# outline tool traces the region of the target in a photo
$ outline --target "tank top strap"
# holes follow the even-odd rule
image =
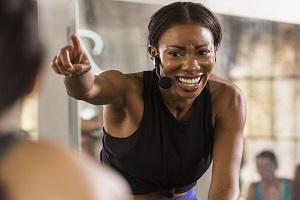
[[[263,200],[263,196],[261,184],[262,183],[258,182],[256,183],[255,184],[255,200]]]
[[[155,89],[154,85],[157,84],[158,78],[157,79],[156,75],[154,70],[150,71],[144,71],[143,74],[143,78],[144,90],[144,94],[148,92],[147,91],[153,90]]]
[[[291,200],[291,197],[289,189],[289,185],[288,180],[284,180],[286,179],[280,181],[282,194],[281,196],[281,200]]]
[[[205,105],[204,112],[204,129],[205,129],[204,133],[209,134],[205,136],[208,140],[208,144],[210,144],[209,148],[207,150],[206,155],[212,155],[213,151],[213,147],[214,139],[212,121],[212,108],[211,93],[209,85],[209,83],[208,81],[204,88],[203,92],[204,100],[203,105]]]

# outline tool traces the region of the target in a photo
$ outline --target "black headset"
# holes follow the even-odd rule
[[[162,77],[160,75],[160,66],[161,62],[159,57],[157,54],[155,57],[154,55],[153,65],[154,63],[156,73],[159,79],[158,82],[159,86],[163,89],[167,89],[171,88],[172,84],[172,79],[166,76]]]

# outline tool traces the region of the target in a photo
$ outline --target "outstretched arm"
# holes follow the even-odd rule
[[[75,33],[71,35],[72,46],[67,46],[63,47],[53,59],[52,62],[52,66],[53,70],[57,73],[65,76],[64,80],[67,92],[69,95],[77,99],[86,101],[93,104],[115,104],[122,105],[124,98],[128,88],[129,80],[125,75],[118,71],[110,71],[104,72],[98,75],[93,75],[87,56],[81,47],[79,39]]]

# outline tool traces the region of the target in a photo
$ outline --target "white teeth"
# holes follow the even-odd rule
[[[198,84],[198,82],[199,82],[201,77],[193,78],[186,78],[181,77],[177,78],[180,79],[178,80],[184,84],[193,85]]]

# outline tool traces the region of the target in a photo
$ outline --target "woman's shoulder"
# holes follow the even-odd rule
[[[286,178],[278,178],[278,180],[282,183],[288,183],[286,184],[290,185],[294,182],[290,179]]]
[[[143,72],[138,72],[134,73],[130,73],[126,74],[126,76],[130,82],[131,83],[129,87],[131,87],[131,91],[133,91],[135,95],[136,94],[140,96],[142,95],[143,89]]]
[[[212,102],[213,104],[217,104],[222,103],[222,104],[227,103],[239,102],[241,103],[245,102],[245,97],[241,89],[233,83],[218,76],[212,73],[208,81],[212,98]]]
[[[211,75],[208,81],[209,82],[210,90],[213,96],[221,97],[224,96],[228,97],[234,95],[238,95],[243,96],[243,93],[241,89],[233,83],[230,81],[226,80],[215,74],[211,74]]]
[[[130,73],[126,74],[126,76],[130,81],[133,84],[131,84],[135,91],[138,91],[141,96],[142,93],[144,88],[146,89],[148,88],[152,88],[153,84],[153,81],[157,81],[155,80],[156,74],[152,71],[154,70],[151,70],[147,71],[143,71],[134,73]]]
[[[211,95],[211,100],[213,109],[212,112],[213,118],[213,122],[214,120],[217,116],[228,115],[228,113],[233,113],[237,114],[241,116],[245,116],[246,110],[246,99],[241,89],[235,85],[235,84],[220,77],[212,73],[208,81]]]
[[[288,178],[285,178],[282,177],[278,178],[280,181],[292,181]]]
[[[133,81],[142,82],[143,80],[143,78],[144,72],[137,72],[133,73],[128,73],[124,75],[129,79]]]

